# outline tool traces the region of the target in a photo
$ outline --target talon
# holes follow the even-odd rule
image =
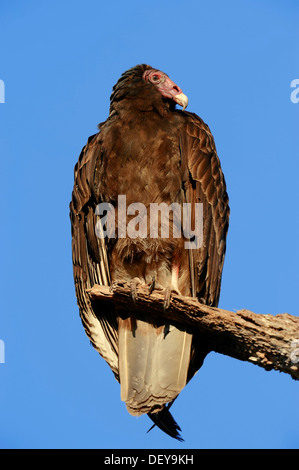
[[[150,293],[150,296],[155,288],[155,281],[156,283],[155,278],[155,276],[152,276],[152,281],[149,286],[149,295]]]
[[[142,284],[141,280],[138,278],[134,278],[131,282],[130,280],[131,297],[134,303],[135,304],[136,304],[137,294],[137,286]]]
[[[165,289],[164,297],[164,301],[163,308],[164,311],[168,309],[170,305],[171,301],[171,289],[167,288],[169,289]]]
[[[131,297],[134,303],[135,305],[136,303],[137,293],[136,282],[132,281],[130,282],[131,296]]]
[[[152,294],[153,291],[163,291],[163,293],[165,289],[164,288],[158,281],[157,283],[155,276],[153,276],[152,279],[152,281],[146,285],[149,287],[149,294]]]

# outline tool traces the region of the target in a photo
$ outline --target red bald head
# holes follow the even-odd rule
[[[164,73],[158,70],[154,69],[148,69],[143,74],[143,78],[146,82],[151,84],[156,87],[163,97],[174,100],[179,105],[183,106],[183,111],[187,107],[188,103],[188,98],[176,84]]]

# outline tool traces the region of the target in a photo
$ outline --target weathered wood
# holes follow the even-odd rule
[[[129,284],[117,283],[112,287],[95,285],[87,291],[93,301],[106,302],[113,302],[117,310],[124,311],[130,308],[130,312],[134,311],[141,318],[144,311],[156,318],[163,318],[170,319],[179,323],[189,324],[197,328],[205,335],[211,346],[211,350],[221,353],[240,360],[247,361],[260,366],[267,370],[275,369],[290,374],[294,379],[299,380],[299,317],[293,316],[286,313],[275,315],[254,313],[248,310],[242,310],[235,312],[211,307],[201,304],[194,298],[184,297],[172,294],[171,303],[167,310],[163,310],[164,297],[162,292],[156,290],[150,294],[148,287],[139,286],[136,300],[134,305],[131,296],[131,290]]]

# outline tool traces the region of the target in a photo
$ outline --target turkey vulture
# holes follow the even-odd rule
[[[158,427],[171,436],[180,440],[180,428],[168,410],[180,392],[201,366],[206,355],[212,349],[196,329],[143,314],[137,314],[134,308],[134,299],[140,283],[149,285],[151,289],[163,289],[167,308],[173,290],[184,296],[198,297],[198,301],[214,307],[218,304],[229,217],[229,208],[225,182],[210,129],[196,114],[184,110],[189,101],[180,88],[163,72],[143,63],[124,72],[114,87],[110,99],[110,111],[107,120],[98,126],[99,132],[91,136],[82,150],[74,171],[74,185],[70,207],[74,280],[78,304],[83,325],[92,344],[109,365],[121,387],[121,397],[132,415],[147,414]],[[202,207],[202,238],[199,248],[186,249],[186,233],[175,237],[174,230],[177,223],[173,211],[169,211],[169,236],[160,236],[164,221],[160,213],[158,234],[151,231],[148,209],[153,205],[177,203],[180,208],[189,203],[192,227],[194,227],[197,207]],[[132,289],[132,302],[127,304],[127,311],[117,311],[112,304],[96,302],[90,299],[87,290],[96,284],[107,285],[123,281],[130,284]],[[142,204],[146,215],[137,220],[129,210],[121,219],[119,196],[125,197],[127,208],[132,204]],[[145,231],[136,236],[129,236],[126,230],[130,222],[137,226],[146,220]],[[98,209],[102,203],[107,208],[106,212]],[[110,208],[115,220],[107,217]],[[183,106],[183,110],[176,109],[176,104]]]

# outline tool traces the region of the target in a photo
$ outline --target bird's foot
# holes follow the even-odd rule
[[[149,290],[149,294],[153,294],[151,293],[155,290],[161,291],[164,291],[164,287],[159,283],[156,280],[155,276],[152,276],[152,281],[148,284]]]
[[[166,310],[169,308],[171,301],[171,294],[174,293],[178,295],[180,295],[180,293],[177,288],[171,285],[170,287],[166,288],[160,284],[156,282],[155,276],[153,276],[152,279],[151,283],[147,284],[149,285],[149,295],[150,293],[151,295],[154,290],[162,291],[164,295],[164,298],[163,309]]]
[[[130,281],[131,297],[135,305],[137,297],[137,289],[140,285],[144,284],[141,280],[140,278],[136,277]]]
[[[168,309],[170,305],[171,301],[171,295],[174,294],[180,295],[180,293],[177,289],[172,286],[165,289],[164,290],[164,298],[163,309],[164,311]]]

